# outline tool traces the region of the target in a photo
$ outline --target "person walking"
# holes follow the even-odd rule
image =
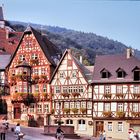
[[[20,127],[20,123],[17,123],[16,127],[15,128],[15,133],[17,137],[17,140],[20,140],[20,136],[19,135],[21,131]]]
[[[102,131],[100,131],[99,136],[99,140],[103,140],[103,135]]]
[[[103,140],[106,140],[106,133],[104,129],[103,134]]]
[[[2,124],[0,124],[0,136],[1,140],[5,140],[6,136],[6,126]]]

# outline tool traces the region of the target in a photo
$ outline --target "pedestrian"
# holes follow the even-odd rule
[[[59,139],[61,138],[62,140],[64,137],[63,133],[64,133],[61,129],[61,127],[59,126],[56,131],[56,138]]]
[[[99,136],[100,137],[99,140],[103,140],[103,135],[102,131],[100,131]]]
[[[19,135],[21,131],[20,127],[20,123],[17,123],[16,127],[15,128],[15,133],[17,137],[17,140],[20,140],[20,136]]]
[[[103,140],[106,140],[106,133],[104,129],[103,134]]]
[[[6,134],[6,126],[2,124],[0,124],[0,134],[1,140],[5,140]]]

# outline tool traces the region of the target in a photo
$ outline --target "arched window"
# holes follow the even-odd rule
[[[86,130],[86,124],[85,120],[81,119],[79,120],[78,121],[78,130]]]
[[[67,121],[66,119],[66,124],[73,124],[73,120],[69,119]]]

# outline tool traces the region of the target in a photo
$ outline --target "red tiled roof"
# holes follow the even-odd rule
[[[3,50],[9,54],[13,54],[16,49],[17,46],[19,42],[20,38],[22,34],[22,32],[9,32],[5,31],[7,30],[0,28],[0,50],[2,51]],[[9,35],[8,34],[8,39],[7,36],[6,38],[8,32]]]
[[[134,82],[133,78],[133,74],[132,70],[137,66],[139,69],[140,67],[140,60],[133,56],[132,56],[129,58],[126,57],[126,55],[104,55],[102,56],[97,56],[95,60],[95,63],[93,77],[92,83],[94,84],[95,83],[103,83],[120,82]],[[120,68],[124,70],[126,74],[127,75],[123,78],[117,78],[117,73],[115,72],[119,69],[117,68]],[[112,75],[108,78],[101,78],[101,74],[100,72],[104,69],[105,69]]]

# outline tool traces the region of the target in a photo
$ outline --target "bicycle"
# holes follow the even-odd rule
[[[56,135],[56,139],[59,140],[64,140],[64,134],[62,133],[57,133]]]

